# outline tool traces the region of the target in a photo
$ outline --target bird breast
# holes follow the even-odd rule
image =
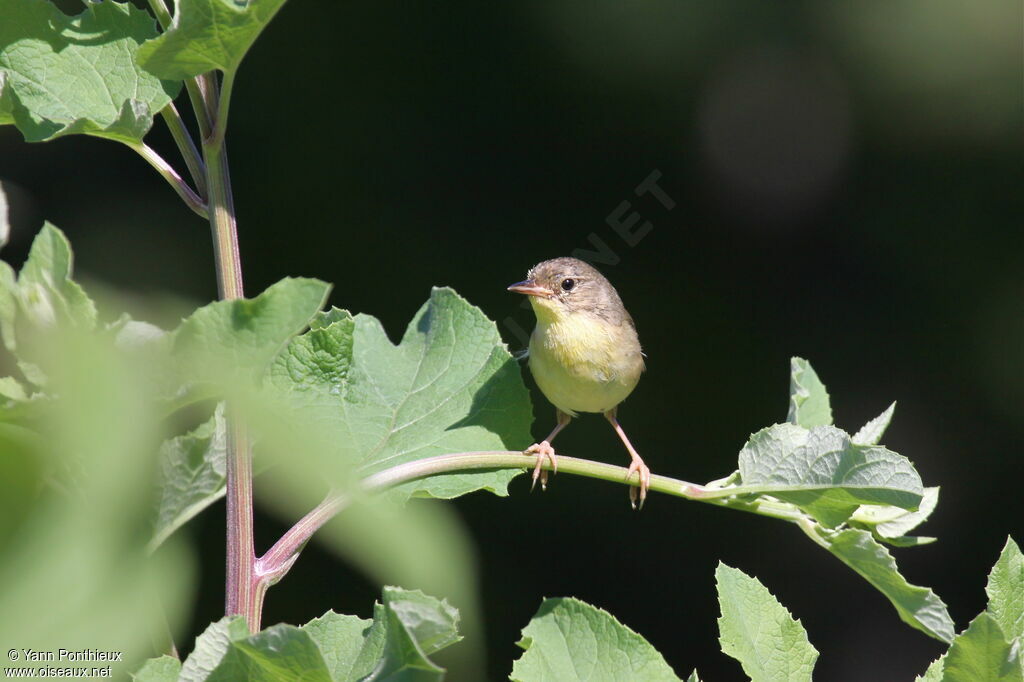
[[[564,412],[571,414],[578,412],[605,412],[615,407],[630,394],[637,384],[644,365],[640,347],[634,327],[624,320],[619,324],[614,324],[605,319],[585,313],[576,313],[559,320],[539,321],[530,340],[530,367],[537,383],[549,401]]]

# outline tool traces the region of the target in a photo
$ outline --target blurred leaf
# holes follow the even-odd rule
[[[49,223],[45,223],[33,242],[29,255],[19,274],[18,285],[22,310],[36,327],[49,328],[56,324],[69,324],[76,328],[89,331],[95,328],[97,315],[95,304],[72,278],[73,268],[73,257],[69,243],[62,231]]]
[[[234,72],[259,35],[283,4],[285,0],[250,0],[242,4],[231,0],[178,0],[173,21],[167,32],[143,45],[139,51],[139,61],[145,69],[161,77],[180,80],[216,69],[226,72]]]
[[[941,657],[932,662],[926,670],[924,674],[915,678],[915,682],[940,682],[943,678],[943,669],[946,655],[944,653]]]
[[[208,506],[224,495],[226,468],[226,425],[223,412],[223,405],[219,405],[213,417],[190,433],[165,441],[160,449],[159,499],[153,534],[149,546],[152,551],[175,531]]]
[[[1003,682],[1020,682],[1024,679],[1019,644],[1011,646],[999,625],[988,613],[982,613],[973,620],[966,630],[955,638],[945,656],[943,682]]]
[[[271,286],[255,298],[213,302],[196,310],[173,333],[173,354],[179,359],[186,380],[200,384],[208,382],[230,386],[249,386],[262,377],[269,364],[291,337],[304,329],[323,304],[331,286],[318,280],[301,278],[285,278]]]
[[[181,83],[162,81],[140,69],[135,60],[138,45],[157,35],[155,23],[150,15],[128,3],[108,1],[88,4],[81,14],[70,18],[45,0],[0,0],[0,75],[0,123],[14,123],[29,142],[49,140],[63,135],[81,133],[132,143],[140,142],[152,125],[152,117],[177,95]]]
[[[911,546],[930,543],[935,540],[930,538],[917,538],[906,536],[907,532],[911,531],[926,520],[936,508],[940,491],[939,487],[929,487],[924,489],[923,497],[917,511],[910,511],[892,506],[862,505],[849,519],[850,525],[871,531],[877,539],[898,546]]]
[[[808,361],[794,356],[791,360],[790,400],[787,422],[806,428],[832,424],[832,416],[828,394],[825,387]]]
[[[219,664],[206,679],[210,682],[232,682],[238,680],[246,680],[252,682],[331,682],[331,678],[319,648],[308,633],[297,627],[279,623],[245,639],[236,639],[230,643]]]
[[[583,680],[594,682],[628,680],[643,680],[647,682],[680,681],[661,655],[641,636],[620,623],[608,612],[572,598],[544,599],[536,614],[522,632],[522,639],[516,644],[524,650],[523,655],[515,661],[510,679],[519,682],[568,682]]]
[[[875,445],[879,443],[892,418],[896,404],[894,401],[883,413],[868,422],[852,437],[852,441],[856,444],[861,445]]]
[[[904,622],[941,641],[951,642],[954,634],[954,624],[943,601],[930,589],[909,584],[899,573],[894,559],[884,547],[876,542],[866,530],[849,529],[837,532],[823,529],[818,532],[828,544],[828,550],[863,577],[890,600]]]
[[[722,651],[740,662],[745,673],[755,682],[777,681],[782,682],[810,681],[818,652],[809,642],[805,630],[758,580],[720,562],[716,570],[717,591],[722,614],[718,621]]]
[[[689,677],[688,677],[686,682],[700,682],[698,672],[695,668],[694,670]]]
[[[358,467],[362,476],[390,467],[436,455],[467,451],[520,449],[530,442],[531,406],[520,372],[501,340],[493,322],[450,289],[433,289],[430,299],[411,321],[399,346],[391,344],[377,318],[332,311],[330,320],[321,317],[311,330],[291,343],[271,366],[271,381],[306,418],[334,429],[339,461]],[[450,498],[483,488],[505,496],[508,482],[522,471],[506,470],[441,475],[400,486],[401,494]]]
[[[1008,537],[1003,550],[989,575],[986,590],[989,600],[987,611],[1005,634],[1008,641],[1024,637],[1024,556],[1012,537]]]
[[[145,662],[139,670],[131,674],[132,679],[136,682],[177,682],[182,668],[181,662],[177,659],[170,656],[165,655],[158,658],[151,659]]]
[[[862,446],[853,444],[845,432],[830,426],[818,426],[809,430],[792,424],[784,423],[765,428],[753,435],[739,454],[739,467],[742,484],[735,489],[737,494],[755,493],[771,495],[799,506],[827,526],[835,526],[849,518],[860,504],[886,504],[909,509],[917,507],[923,494],[920,478],[908,459],[879,446]]]

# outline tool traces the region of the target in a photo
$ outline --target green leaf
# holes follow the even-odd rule
[[[752,436],[739,454],[739,467],[742,484],[735,489],[736,494],[754,493],[771,495],[799,506],[827,526],[835,526],[849,518],[860,504],[886,504],[908,509],[916,508],[922,499],[923,487],[916,471],[907,459],[880,446],[864,446],[853,444],[845,432],[830,426],[818,426],[809,430],[792,424],[784,423],[765,428]]]
[[[689,677],[688,677],[686,682],[700,682],[698,672],[695,668]]]
[[[300,628],[290,625],[278,624],[245,638],[232,641],[218,665],[207,678],[207,682],[232,682],[238,680],[246,680],[252,682],[331,682],[331,677],[319,648],[310,635]]]
[[[21,309],[36,328],[47,328],[56,325],[69,324],[79,329],[90,330],[95,329],[97,314],[95,305],[73,278],[73,255],[68,240],[61,230],[47,222],[33,241],[28,258],[23,266],[18,279]]]
[[[160,449],[159,497],[153,535],[149,546],[152,551],[175,531],[204,509],[224,495],[226,464],[226,425],[221,404],[212,418],[193,431],[164,442]]]
[[[250,0],[244,3],[231,0],[179,0],[171,26],[167,32],[150,41],[140,48],[139,59],[143,67],[160,77],[180,80],[216,69],[226,72],[234,72],[259,35],[283,4],[285,0]]]
[[[896,404],[894,401],[883,413],[866,423],[852,438],[853,442],[860,445],[875,445],[879,443],[892,418]]]
[[[720,562],[716,570],[717,590],[722,614],[718,621],[722,651],[740,662],[744,671],[754,682],[771,681],[786,682],[804,680],[810,681],[818,652],[809,642],[806,631],[758,580]]]
[[[986,590],[989,600],[987,611],[1001,628],[1009,641],[1024,637],[1024,556],[1012,537],[1008,537],[1003,550],[989,575]]]
[[[302,626],[319,648],[332,679],[336,681],[350,681],[360,680],[372,672],[378,657],[361,656],[361,652],[367,647],[379,654],[383,644],[370,642],[367,636],[374,621],[359,618],[355,616],[338,614],[333,611],[329,611],[322,616],[313,620]]]
[[[930,589],[909,584],[898,571],[895,561],[886,548],[876,542],[868,531],[849,529],[838,532],[820,529],[819,534],[828,544],[828,550],[863,577],[891,601],[903,621],[935,638],[945,642],[953,641],[954,625],[942,600]]]
[[[433,289],[430,299],[412,319],[399,346],[390,343],[378,319],[365,315],[351,317],[337,310],[313,323],[311,331],[294,340],[270,367],[271,381],[304,417],[334,429],[339,460],[357,468],[363,476],[392,466],[436,455],[468,451],[522,449],[530,442],[531,405],[519,369],[502,342],[493,322],[450,289]],[[430,496],[446,499],[481,489],[507,495],[507,483],[521,471],[507,470],[441,475],[407,484],[397,489],[404,495]]]
[[[943,674],[943,669],[945,661],[946,655],[944,654],[931,663],[924,674],[915,678],[915,682],[941,682]]]
[[[135,682],[177,682],[183,666],[179,660],[168,655],[164,655],[157,658],[149,659],[135,672],[130,675]]]
[[[572,598],[545,599],[536,614],[522,632],[522,639],[516,644],[526,651],[514,664],[510,679],[517,682],[570,682],[582,679],[591,682],[629,680],[643,680],[647,682],[680,681],[661,655],[642,637],[622,624],[606,611]]]
[[[194,383],[255,381],[263,376],[270,362],[293,336],[304,329],[323,304],[330,288],[328,284],[318,280],[301,278],[284,278],[254,298],[214,302],[194,311],[174,332],[172,353],[180,359],[185,376]]]
[[[933,542],[934,538],[916,538],[905,535],[925,521],[936,508],[940,489],[936,487],[924,488],[923,496],[917,511],[911,511],[891,506],[867,505],[861,506],[849,519],[850,525],[872,531],[877,539],[898,546],[914,546]]]
[[[791,360],[790,400],[787,422],[807,428],[832,424],[832,416],[828,394],[825,387],[808,361],[794,356]]]
[[[132,143],[140,142],[152,125],[152,118],[178,94],[180,83],[162,80],[140,69],[136,61],[136,54],[141,43],[157,35],[152,16],[130,4],[110,1],[90,3],[80,15],[69,17],[45,0],[0,0],[0,75],[0,123],[14,123],[28,141],[44,141],[68,134],[81,133]]]
[[[1024,677],[1020,655],[1019,646],[1011,645],[997,622],[987,613],[983,613],[974,619],[965,631],[956,637],[945,657],[943,682],[977,682],[983,680],[987,682],[1020,682]]]
[[[244,618],[240,616],[227,616],[213,623],[196,639],[194,650],[183,663],[179,682],[204,682],[220,663],[233,641],[248,637],[250,633]]]
[[[330,612],[301,627],[318,646],[333,680],[343,682],[371,679],[376,681],[421,680],[443,680],[444,670],[432,662],[427,656],[460,640],[458,630],[459,612],[444,601],[428,596],[417,590],[410,591],[395,587],[383,587],[383,604],[375,604],[373,622]]]

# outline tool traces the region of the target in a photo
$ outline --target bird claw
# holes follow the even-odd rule
[[[631,505],[634,510],[642,509],[650,486],[651,473],[649,468],[641,459],[637,458],[632,460],[627,472],[626,481],[628,482],[635,472],[638,476],[638,486],[630,486],[629,493]]]
[[[553,473],[557,473],[557,457],[555,452],[549,441],[545,441],[532,445],[523,452],[527,455],[538,454],[536,465],[532,475],[531,493],[535,487],[539,479],[543,491],[546,491],[546,487],[548,475],[548,471],[543,468],[544,459],[546,458],[550,461]]]

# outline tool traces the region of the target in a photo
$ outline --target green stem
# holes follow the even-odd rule
[[[143,143],[125,143],[139,154],[167,181],[179,196],[191,210],[201,217],[208,218],[208,207],[201,197],[195,193],[181,177],[173,167],[151,148]]]
[[[225,598],[225,615],[244,615],[252,632],[258,631],[263,594],[267,588],[254,578],[255,558],[253,534],[252,473],[251,445],[247,432],[236,416],[231,414],[229,405],[226,467],[227,567]],[[213,120],[214,134],[203,134],[203,153],[206,163],[209,192],[209,214],[212,233],[220,298],[227,301],[242,298],[244,293],[235,214],[228,162],[224,141],[224,119]],[[220,110],[219,99],[228,96],[229,92],[219,93],[215,74],[209,73],[199,77],[203,105],[200,110],[207,112]]]
[[[532,469],[538,458],[515,451],[480,451],[437,456],[395,466],[364,478],[360,484],[360,492],[367,494],[378,493],[411,481],[439,474],[473,470]],[[352,495],[332,494],[289,529],[267,553],[256,562],[255,580],[264,583],[260,596],[260,609],[266,588],[283,577],[295,562],[298,554],[315,532],[352,502]],[[712,488],[660,475],[652,475],[650,490],[686,499],[744,511],[796,523],[818,543],[823,542],[813,531],[813,520],[793,505],[766,498],[743,499],[730,497],[718,488]],[[627,468],[565,456],[558,456],[558,472],[626,484]],[[545,469],[553,470],[546,456],[541,464]]]
[[[207,196],[206,170],[202,157],[186,127],[174,103],[172,101],[160,112],[188,168],[196,188],[197,193],[202,197]]]

